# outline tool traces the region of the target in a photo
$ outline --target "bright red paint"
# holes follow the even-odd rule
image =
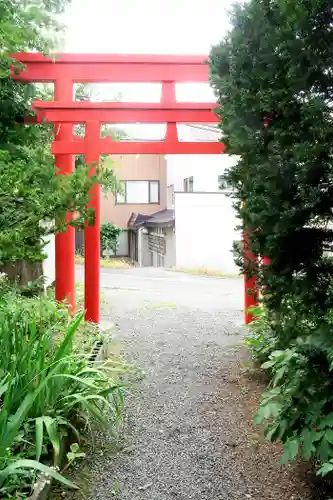
[[[212,108],[217,107],[209,103],[170,103],[166,104],[158,103],[136,103],[110,102],[86,102],[64,103],[58,104],[58,102],[35,102],[34,109],[41,112],[41,118],[51,122],[55,122],[60,121],[70,123],[84,123],[88,120],[97,120],[102,123],[161,123],[165,122],[182,123],[214,123],[218,122],[217,116],[212,112]]]
[[[84,251],[85,259],[84,263],[85,283],[85,304],[86,314],[85,319],[95,323],[99,323],[100,315],[100,298],[99,294],[100,286],[100,185],[95,184],[90,193],[90,198],[89,207],[93,208],[95,213],[95,225],[86,225],[84,237]],[[100,135],[100,125],[98,121],[86,121],[86,135],[85,139],[86,155],[86,163],[91,166],[89,176],[93,175],[99,162],[98,140]]]
[[[27,53],[15,54],[16,59],[26,64],[26,70],[20,74],[19,79],[23,81],[49,82],[64,78],[69,78],[76,82],[130,82],[134,83],[147,82],[160,83],[164,81],[189,82],[208,82],[208,66],[205,62],[208,56],[156,55],[135,55],[83,54],[56,54],[53,58],[45,57],[41,54]]]
[[[13,78],[23,81],[54,82],[55,88],[55,102],[34,102],[34,108],[37,112],[37,122],[45,120],[55,124],[56,137],[52,147],[56,160],[56,166],[60,175],[70,174],[73,169],[73,154],[85,154],[87,163],[92,165],[90,173],[94,173],[94,164],[99,162],[99,154],[218,154],[223,152],[224,148],[220,142],[183,142],[178,140],[176,123],[215,123],[219,120],[213,112],[215,105],[207,103],[176,103],[175,84],[182,82],[196,83],[208,81],[207,56],[131,55],[80,54],[62,54],[49,57],[33,53],[18,53],[13,56],[26,66],[19,76],[12,74]],[[161,103],[109,103],[73,102],[73,86],[75,82],[150,82],[162,83]],[[85,227],[85,297],[86,319],[99,324],[100,317],[99,294],[99,267],[100,187],[95,185],[91,193],[90,205],[95,211],[95,225]],[[57,300],[67,299],[74,311],[74,230],[70,227],[66,232],[56,236],[56,294]],[[167,123],[166,138],[162,141],[141,142],[123,141],[114,142],[111,138],[100,139],[100,123],[132,123],[134,122],[153,123]],[[86,123],[86,136],[84,140],[73,137],[71,126],[76,123]],[[249,301],[246,292],[245,296],[246,308]],[[252,285],[247,281],[246,290]]]
[[[75,307],[75,229],[69,225],[66,231],[56,234],[55,241],[55,279],[56,285],[55,290],[56,300],[61,301],[66,300],[74,313]],[[74,158],[70,155],[56,154],[55,159],[56,175],[70,175],[74,170]],[[58,82],[55,86],[55,99],[60,101],[70,99],[72,95],[72,81],[64,79]],[[73,134],[73,125],[59,123],[55,125],[55,143],[60,145],[64,141],[70,140]],[[67,220],[71,220],[73,214],[68,213]]]
[[[256,278],[254,277],[248,279],[246,274],[244,274],[244,282],[245,304],[245,324],[250,324],[253,320],[253,314],[248,309],[257,305],[259,299],[258,292],[256,286]]]
[[[100,154],[113,154],[117,155],[134,154],[159,154],[163,155],[170,154],[221,154],[224,150],[223,144],[215,142],[187,142],[177,141],[170,139],[166,141],[144,141],[140,142],[120,141],[114,141],[110,138],[105,138],[97,141]],[[76,137],[73,141],[53,142],[52,149],[53,154],[74,154],[76,155],[85,153],[84,141],[78,141]]]
[[[245,324],[251,323],[253,319],[253,314],[248,309],[258,304],[259,296],[259,292],[257,286],[255,277],[248,277],[245,272],[244,277],[244,283],[245,305],[245,312],[244,310],[245,318]],[[257,258],[251,251],[248,246],[248,237],[246,232],[243,233],[244,251],[244,259],[247,261],[251,261],[256,262]]]

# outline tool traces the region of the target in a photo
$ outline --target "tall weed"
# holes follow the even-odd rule
[[[19,302],[15,305],[11,304],[8,293],[0,306],[0,439],[0,498],[8,498],[19,484],[24,485],[31,483],[33,475],[30,470],[46,471],[44,463],[47,459],[52,448],[55,462],[59,455],[61,436],[69,430],[78,436],[82,428],[94,421],[104,428],[109,428],[123,417],[124,389],[119,381],[119,374],[126,369],[122,363],[91,364],[87,356],[78,351],[75,337],[82,322],[83,314],[79,315],[73,320],[65,322],[61,311],[53,310],[49,299],[40,298],[40,308],[45,312],[44,301],[59,321],[48,326],[44,312],[34,320],[35,311],[38,311],[37,299],[23,299],[22,303],[33,300],[32,310],[25,309]],[[49,474],[69,486],[70,482],[60,476],[54,470],[48,469]]]
[[[245,344],[249,349],[256,364],[260,365],[264,362],[267,361],[270,355],[275,349],[277,345],[277,340],[268,320],[266,308],[262,305],[259,305],[250,309],[255,319],[249,326],[249,332],[244,341]]]

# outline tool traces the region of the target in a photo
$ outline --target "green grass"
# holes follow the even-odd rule
[[[123,269],[128,269],[133,267],[133,263],[132,262],[129,258],[125,257],[115,257],[113,258],[108,259],[102,258],[100,260],[100,267],[102,268]],[[78,264],[83,265],[84,263],[84,257],[79,255],[78,254],[75,258],[75,263]]]
[[[232,274],[224,273],[221,271],[216,269],[212,269],[204,267],[194,268],[185,268],[181,267],[183,268],[175,268],[171,269],[174,271],[181,272],[188,274],[202,276],[212,277],[231,278],[237,278],[241,280],[242,276],[238,274]]]
[[[17,290],[9,290],[7,284],[0,296],[0,386],[1,405],[0,412],[0,499],[19,498],[24,499],[30,496],[31,486],[36,480],[37,471],[46,473],[68,486],[74,486],[69,481],[44,465],[52,462],[57,463],[62,438],[67,432],[74,436],[76,441],[80,441],[82,429],[89,430],[93,422],[99,427],[106,430],[118,425],[122,420],[124,388],[120,379],[127,374],[128,367],[119,357],[115,349],[109,349],[106,362],[90,363],[89,356],[92,346],[99,333],[97,327],[83,322],[83,312],[71,319],[65,306],[60,306],[49,296],[27,298],[20,296]]]
[[[176,309],[177,307],[177,305],[175,303],[171,302],[163,301],[165,302],[155,302],[147,301],[146,299],[144,307],[147,309],[155,309],[153,310],[160,309]]]

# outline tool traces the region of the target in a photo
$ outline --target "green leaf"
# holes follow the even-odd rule
[[[333,444],[333,430],[331,429],[327,429],[325,433],[324,438],[331,444]]]
[[[9,476],[13,474],[19,474],[21,469],[34,469],[46,474],[68,487],[72,488],[77,489],[77,487],[74,483],[55,471],[55,470],[39,462],[33,460],[21,459],[22,460],[17,460],[2,470],[0,470],[0,484],[1,486]]]
[[[315,450],[315,448],[313,442],[313,432],[311,431],[307,428],[305,428],[302,434],[303,440],[303,448],[302,453],[305,459],[308,460],[311,458],[312,454]]]
[[[43,417],[37,417],[35,421],[35,427],[36,443],[35,441],[36,447],[36,460],[39,461],[41,455],[43,442]]]
[[[57,362],[63,358],[69,346],[72,341],[75,334],[79,325],[82,321],[84,316],[84,313],[82,313],[77,315],[77,316],[70,326],[68,330],[64,339],[58,349],[54,358],[54,364],[56,365]]]
[[[261,405],[254,419],[254,423],[256,424],[260,424],[264,421],[263,420],[267,419],[271,417],[276,417],[279,413],[281,408],[281,404],[277,401],[270,401],[266,403]]]
[[[60,440],[59,436],[57,432],[57,422],[55,418],[47,417],[49,416],[46,416],[42,417],[44,423],[49,437],[54,451],[54,462],[55,464],[59,464],[60,447]]]
[[[325,431],[321,431],[315,430],[314,429],[311,431],[312,437],[312,441],[315,443],[321,440],[325,433]]]
[[[260,407],[256,414],[254,418],[254,422],[256,425],[260,425],[267,417],[266,416],[266,411],[265,407]]]
[[[327,440],[323,437],[320,442],[318,447],[317,448],[317,453],[319,456],[321,461],[324,462],[328,460],[332,455],[332,448]]]
[[[20,405],[16,412],[10,419],[8,423],[8,432],[11,433],[16,434],[22,423],[26,417],[36,397],[36,393],[28,393]]]
[[[322,428],[329,427],[333,427],[333,412],[329,414],[326,417],[321,420],[318,426],[322,429]]]
[[[80,448],[78,443],[73,443],[70,445],[70,449],[72,453],[77,453],[79,451],[79,447]]]
[[[333,471],[333,463],[331,462],[325,462],[320,468],[317,473],[317,475],[325,476],[326,475]]]
[[[271,360],[267,361],[261,365],[261,368],[264,369],[268,369],[272,367],[276,364],[277,361],[275,360]]]
[[[268,440],[273,441],[275,440],[275,438],[279,431],[280,425],[275,423],[275,424],[270,427],[271,428],[266,429],[265,436]]]
[[[273,382],[273,386],[277,386],[281,379],[284,375],[287,369],[287,366],[283,366],[277,370],[274,375]]]
[[[289,461],[293,461],[296,457],[298,453],[300,444],[300,441],[297,439],[288,439],[284,445],[284,451],[283,456],[281,460],[281,464],[283,464]]]

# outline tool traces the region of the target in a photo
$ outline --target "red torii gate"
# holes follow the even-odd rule
[[[37,113],[37,120],[50,122],[56,124],[55,140],[52,145],[52,151],[55,156],[57,174],[64,175],[72,173],[74,168],[73,155],[85,154],[87,164],[91,165],[90,176],[102,154],[219,154],[224,152],[224,146],[218,142],[201,142],[197,143],[178,141],[176,123],[210,123],[218,121],[211,103],[185,103],[176,101],[175,84],[183,82],[190,83],[208,83],[208,67],[205,56],[76,54],[65,54],[48,57],[35,53],[18,53],[13,57],[24,65],[24,69],[17,75],[12,76],[23,82],[54,82],[54,102],[35,102],[33,106]],[[161,103],[91,102],[73,102],[73,83],[103,82],[162,83]],[[90,205],[95,211],[95,226],[86,226],[84,243],[85,247],[85,300],[86,320],[96,323],[100,322],[100,186],[94,185],[91,194]],[[75,310],[75,237],[74,228],[68,227],[67,231],[56,235],[56,300],[60,301],[67,300],[72,310]],[[100,123],[138,123],[167,123],[165,140],[152,142],[114,141],[110,138],[100,138]],[[255,288],[255,280],[245,278],[245,310],[256,303],[256,295],[250,292]],[[85,123],[85,139],[73,136],[73,124]],[[245,312],[245,323],[251,321],[251,315]]]

